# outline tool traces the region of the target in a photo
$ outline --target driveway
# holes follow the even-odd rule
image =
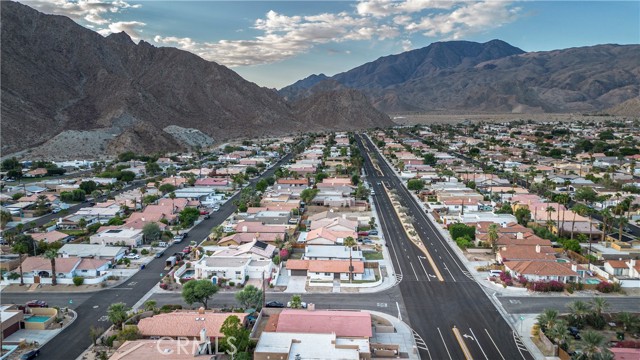
[[[307,277],[305,276],[291,276],[289,279],[286,290],[283,292],[288,293],[306,293],[306,289],[305,288]]]

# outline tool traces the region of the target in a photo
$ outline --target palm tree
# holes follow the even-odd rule
[[[24,285],[23,273],[22,262],[23,262],[22,257],[23,254],[27,254],[29,252],[29,248],[26,242],[21,241],[13,244],[12,250],[19,255],[19,261],[20,281],[20,285]]]
[[[497,224],[493,223],[488,227],[488,239],[491,246],[492,252],[494,254],[497,252],[498,246],[497,242],[498,238],[498,228]]]
[[[603,222],[602,241],[606,241],[607,227],[609,223],[613,218],[611,213],[608,208],[606,208],[602,210],[600,214],[601,214]]]
[[[609,302],[604,298],[598,297],[594,298],[590,301],[591,308],[596,316],[601,317],[603,312],[606,312],[610,306]]]
[[[58,256],[58,252],[56,248],[51,248],[47,250],[46,250],[44,254],[45,258],[50,260],[51,264],[51,272],[52,286],[56,286],[57,285],[56,264],[56,259]]]
[[[555,323],[558,319],[558,311],[554,309],[545,309],[542,313],[537,316],[536,320],[543,330],[551,328]]]
[[[617,314],[616,320],[621,323],[622,323],[625,333],[629,329],[637,325],[639,321],[637,315],[632,314],[628,312],[621,312]]]
[[[595,354],[599,352],[599,348],[603,345],[605,340],[604,336],[599,333],[592,330],[589,330],[582,333],[583,350],[587,358],[591,359]]]
[[[547,213],[547,224],[549,228],[550,232],[551,230],[550,224],[551,226],[553,223],[551,219],[551,214],[554,212],[556,212],[555,208],[551,206],[548,206],[545,210]]]
[[[349,261],[349,280],[351,283],[353,276],[352,253],[352,249],[357,243],[353,237],[350,236],[344,239],[344,245],[348,247],[349,247],[349,254],[350,252]]]
[[[553,324],[545,333],[546,336],[552,340],[556,344],[564,349],[562,345],[567,344],[569,338],[568,325],[565,320],[559,320]]]
[[[597,353],[592,356],[591,360],[615,360],[615,356],[610,350],[605,347],[601,347]]]
[[[567,305],[570,311],[570,315],[577,323],[579,328],[582,326],[586,317],[589,313],[591,307],[589,304],[579,300],[577,300]]]
[[[617,219],[618,221],[619,229],[618,238],[619,242],[622,242],[622,237],[623,229],[626,224],[628,224],[628,221],[626,217],[622,216],[621,216]]]

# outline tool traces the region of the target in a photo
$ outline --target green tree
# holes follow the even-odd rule
[[[155,311],[157,303],[155,300],[148,300],[144,302],[143,306],[145,311]]]
[[[235,294],[235,299],[245,308],[256,308],[260,306],[262,302],[262,297],[263,295],[261,290],[256,287],[252,285],[247,285],[240,291]]]
[[[218,287],[209,280],[205,279],[201,280],[192,280],[184,284],[182,291],[182,296],[186,303],[190,305],[194,303],[202,303],[205,309],[209,308],[208,307],[208,302],[211,297],[218,291]]]
[[[523,225],[521,226],[526,226],[531,219],[531,212],[528,208],[520,207],[515,212],[515,216],[517,220],[518,224]]]
[[[616,320],[622,324],[625,332],[637,326],[638,326],[639,322],[640,322],[638,316],[630,313],[628,312],[621,312],[616,315]]]
[[[344,239],[344,246],[348,247],[350,256],[349,257],[349,279],[350,283],[352,282],[353,278],[353,270],[352,255],[352,251],[353,247],[357,244],[356,240],[353,237],[349,236]]]
[[[309,204],[318,193],[320,191],[317,189],[304,189],[300,194],[300,196],[301,200],[305,202],[305,204]]]
[[[508,203],[503,203],[501,207],[501,208],[494,212],[497,214],[513,214],[513,210],[510,204]]]
[[[421,179],[410,179],[409,181],[408,179],[407,185],[408,189],[414,191],[419,191],[423,189],[424,187],[424,181]]]
[[[0,213],[0,228],[4,229],[6,226],[8,222],[12,221],[12,216],[10,212],[5,210],[1,210]]]
[[[600,347],[605,343],[605,337],[599,333],[592,330],[589,330],[582,333],[581,335],[583,346],[584,344],[583,350],[588,359],[591,359],[595,354],[599,352]]]
[[[583,327],[586,317],[590,314],[591,309],[589,304],[579,300],[573,302],[568,304],[567,306],[570,312],[570,317],[574,325],[579,327]]]
[[[545,334],[548,338],[554,341],[554,343],[565,349],[566,349],[566,345],[569,339],[569,335],[567,322],[563,320],[559,320],[550,327],[546,329]]]
[[[18,169],[18,170],[22,169],[22,166],[20,162],[14,157],[2,161],[1,167],[2,171],[7,171],[14,170]]]
[[[498,250],[498,243],[497,241],[499,237],[498,226],[497,224],[493,223],[488,227],[488,238],[492,251],[493,254],[496,254]]]
[[[290,303],[290,307],[294,309],[298,309],[302,308],[302,297],[299,295],[293,295],[291,298]]]
[[[160,191],[164,194],[170,193],[176,190],[176,188],[174,185],[167,183],[163,184],[157,189]]]
[[[147,162],[145,165],[145,171],[148,176],[153,176],[159,174],[162,170],[160,166],[155,162]]]
[[[58,256],[58,250],[56,247],[52,247],[45,251],[44,256],[45,258],[50,260],[51,266],[51,270],[52,286],[56,286],[57,284],[56,262],[56,260]]]
[[[220,328],[220,331],[224,336],[220,344],[222,349],[226,351],[228,354],[232,354],[239,350],[242,352],[246,352],[250,343],[250,339],[249,337],[250,333],[249,329],[246,329],[238,317],[234,315],[230,315],[223,323]]]
[[[158,224],[154,222],[150,222],[152,223],[145,224],[143,228],[144,241],[147,243],[160,239],[162,232]]]
[[[200,214],[197,208],[188,207],[184,209],[179,213],[179,215],[180,223],[183,228],[187,228],[191,227],[198,218]]]
[[[14,243],[12,247],[13,252],[17,253],[19,256],[19,261],[20,281],[20,285],[24,285],[22,261],[22,256],[29,253],[29,247],[27,243],[23,241],[14,241]]]
[[[597,200],[597,194],[595,191],[592,187],[581,187],[575,192],[575,196],[574,196],[577,201],[584,201],[588,203],[589,204]]]
[[[425,165],[429,165],[432,166],[436,164],[437,162],[437,160],[434,154],[432,153],[427,153],[423,155],[423,161]]]
[[[97,189],[97,185],[95,181],[90,180],[88,181],[84,181],[80,183],[79,188],[83,190],[86,194],[90,194],[91,193]]]
[[[610,303],[604,298],[600,297],[596,297],[590,300],[590,302],[591,308],[596,316],[601,317],[605,311],[606,312],[610,307]]]
[[[256,184],[255,186],[256,190],[262,192],[266,191],[266,190],[269,185],[266,179],[260,179]]]
[[[543,332],[547,329],[551,328],[555,324],[558,319],[558,311],[554,309],[545,309],[542,313],[538,315],[536,319],[538,324],[539,324],[543,331]]]
[[[470,240],[475,239],[475,227],[466,225],[462,223],[457,223],[449,225],[449,231],[452,238],[456,239],[460,237],[466,237],[470,239]]]
[[[119,303],[114,303],[110,305],[107,311],[107,316],[109,320],[113,323],[116,328],[120,328],[125,321],[127,320],[128,316],[128,311],[131,309],[127,307],[125,303],[121,302],[117,302]]]

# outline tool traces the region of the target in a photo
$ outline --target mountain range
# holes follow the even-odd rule
[[[379,110],[389,113],[414,111],[427,112],[457,111],[490,112],[593,112],[611,110],[616,113],[622,103],[633,104],[636,114],[640,113],[637,103],[640,87],[640,45],[617,45],[609,44],[542,52],[525,52],[499,39],[483,43],[460,41],[437,42],[423,48],[384,57],[330,77],[315,74],[282,89],[278,92],[289,101],[296,101],[316,93],[348,88],[362,91]],[[634,112],[627,106],[622,106],[622,113]]]
[[[393,124],[388,116],[374,109],[364,96],[356,96],[350,91],[333,91],[318,97],[305,100],[301,109],[283,100],[275,90],[261,87],[244,79],[227,67],[202,59],[191,53],[173,48],[158,48],[144,41],[135,44],[125,32],[103,36],[79,25],[67,17],[43,14],[25,5],[8,1],[1,1],[1,102],[1,138],[3,155],[28,149],[32,157],[89,157],[118,153],[129,150],[143,153],[177,151],[191,146],[210,145],[213,141],[336,129],[351,130],[378,126],[385,127]],[[349,102],[346,107],[360,110],[334,116],[333,105]],[[192,134],[196,134],[199,144],[184,140]]]

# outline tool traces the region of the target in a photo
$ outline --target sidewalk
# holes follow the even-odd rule
[[[380,312],[369,310],[362,310],[370,313],[373,316],[382,318],[390,323],[396,331],[387,333],[383,332],[374,332],[371,342],[376,342],[384,344],[398,344],[401,352],[408,354],[408,359],[415,360],[420,360],[420,355],[418,350],[418,346],[422,348],[427,346],[420,338],[419,345],[416,341],[413,330],[405,323],[401,320],[393,316]]]

